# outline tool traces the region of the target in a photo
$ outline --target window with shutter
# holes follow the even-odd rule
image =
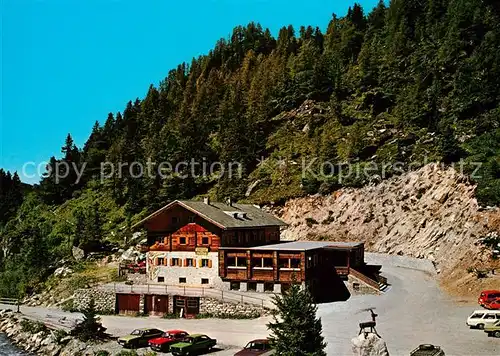
[[[201,259],[200,262],[200,267],[209,267],[209,264],[210,260],[208,259]]]

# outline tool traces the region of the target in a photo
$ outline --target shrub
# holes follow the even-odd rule
[[[260,313],[256,311],[253,312],[248,314],[236,313],[237,314],[229,313],[201,313],[196,315],[196,319],[218,318],[219,319],[254,319],[260,317]]]
[[[176,319],[180,318],[179,314],[175,313],[167,313],[163,315],[163,318],[168,319]]]
[[[318,220],[317,222],[314,218],[309,217],[305,219],[306,223],[308,227],[312,227],[314,225],[318,224]]]
[[[70,299],[62,303],[61,308],[63,311],[68,312],[74,312],[76,311],[74,307],[74,303],[73,299]]]
[[[100,350],[96,352],[93,354],[96,356],[108,356],[111,354],[108,351],[104,350]]]
[[[475,271],[477,279],[486,278],[487,276],[487,271],[481,270],[476,269],[478,270]]]
[[[67,336],[68,336],[68,334],[65,330],[59,329],[58,329],[53,332],[53,337],[54,341],[58,344],[62,344],[62,340]]]
[[[114,355],[119,356],[136,356],[138,355],[136,351],[130,350],[123,350]]]
[[[48,333],[48,330],[44,323],[37,321],[32,321],[27,319],[23,319],[20,324],[21,325],[21,329],[23,332],[27,332],[33,334],[35,334],[43,331],[44,333]]]

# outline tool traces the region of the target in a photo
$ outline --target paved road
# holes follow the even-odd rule
[[[380,335],[386,340],[391,355],[409,355],[410,350],[423,343],[430,343],[442,346],[447,355],[471,355],[496,356],[500,355],[500,339],[487,337],[485,333],[479,330],[470,330],[465,326],[465,321],[470,312],[479,306],[472,304],[460,304],[450,299],[440,291],[433,277],[428,273],[409,268],[397,267],[401,263],[381,255],[378,261],[383,263],[382,271],[392,285],[383,296],[355,296],[346,302],[323,304],[319,306],[318,315],[322,318],[324,335],[328,345],[327,349],[328,355],[351,356],[350,339],[357,335],[358,323],[370,319],[367,312],[357,313],[361,308],[374,307],[379,315],[377,329]],[[254,320],[220,320],[214,319],[192,320],[172,320],[157,318],[138,318],[115,316],[102,316],[103,322],[110,332],[116,335],[124,334],[137,327],[157,327],[161,329],[179,328],[191,332],[201,332],[216,338],[224,345],[244,346],[248,340],[268,336],[266,325],[270,318],[262,318]],[[41,308],[22,307],[21,311],[31,316],[44,319],[54,323],[62,323],[69,326],[74,319],[78,318],[78,314],[71,314],[60,311]],[[221,355],[232,354],[235,348],[220,353]],[[372,262],[377,262],[377,256],[370,256]]]
[[[386,257],[382,257],[384,262],[382,271],[392,285],[389,290],[383,296],[356,296],[345,302],[320,305],[318,313],[322,319],[325,338],[328,342],[328,355],[350,355],[350,340],[356,333],[359,322],[370,320],[368,312],[357,313],[361,308],[376,307],[376,313],[380,314],[377,320],[377,330],[387,343],[391,355],[409,355],[410,351],[420,344],[427,343],[440,345],[447,355],[473,355],[496,356],[500,355],[500,339],[490,338],[481,330],[470,330],[465,324],[466,319],[474,309],[480,309],[476,304],[458,304],[441,292],[433,277],[429,274],[411,269],[392,266],[386,261]]]

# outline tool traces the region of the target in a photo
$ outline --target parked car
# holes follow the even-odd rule
[[[500,310],[491,310],[491,311],[482,309],[484,310],[475,310],[467,319],[466,323],[470,328],[474,328],[483,329],[487,324],[491,324],[495,322],[500,319]]]
[[[478,304],[482,306],[483,306],[489,302],[497,298],[500,298],[500,290],[486,290],[482,291],[478,299]]]
[[[200,334],[192,334],[184,339],[182,342],[176,343],[170,346],[170,351],[174,356],[183,355],[191,355],[197,353],[206,352],[212,349],[217,343],[216,339],[212,339],[206,335]]]
[[[492,300],[489,302],[488,302],[483,306],[487,309],[494,310],[499,310],[500,308],[500,298],[495,298],[497,299]]]
[[[149,346],[148,345],[149,340],[160,337],[164,333],[161,330],[152,328],[144,328],[142,329],[135,329],[128,335],[118,338],[117,342],[122,346],[126,348],[136,348]]]
[[[496,323],[487,325],[484,328],[484,333],[485,331],[488,335],[489,336],[493,336],[499,338],[500,338],[500,321],[499,319]]]
[[[241,356],[264,355],[270,355],[272,349],[268,339],[259,339],[251,341],[240,351],[238,352],[233,356]]]
[[[435,346],[430,344],[422,344],[417,347],[417,348],[410,352],[410,356],[445,356],[444,352],[439,346]]]
[[[160,337],[149,340],[149,345],[152,350],[162,352],[169,352],[171,345],[179,342],[183,340],[188,336],[189,336],[187,332],[180,330],[169,330],[162,334]]]

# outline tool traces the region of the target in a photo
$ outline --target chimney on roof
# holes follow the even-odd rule
[[[227,200],[227,205],[232,206],[233,206],[233,203],[231,197],[228,197]]]
[[[208,205],[210,205],[210,199],[207,195],[205,198],[204,196],[203,202]]]

